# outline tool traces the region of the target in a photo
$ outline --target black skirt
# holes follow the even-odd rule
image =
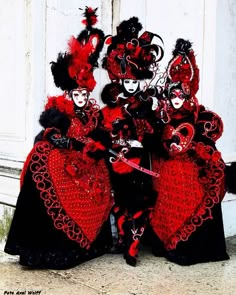
[[[73,267],[83,262],[99,256],[107,252],[112,245],[112,239],[110,223],[109,219],[104,223],[97,237],[89,249],[85,249],[78,243],[72,240],[62,231],[55,228],[52,219],[49,215],[43,201],[40,197],[40,193],[32,179],[31,169],[27,169],[17,202],[15,211],[9,233],[7,239],[4,251],[9,254],[14,255],[19,255],[19,264],[34,268],[65,269]]]
[[[198,263],[211,262],[221,261],[228,260],[229,258],[226,247],[224,231],[221,204],[216,204],[212,209],[212,219],[207,220],[191,234],[189,238],[185,241],[180,241],[177,245],[175,249],[169,251],[165,250],[159,238],[154,232],[150,230],[152,239],[150,240],[154,255],[159,256],[164,256],[170,261],[176,263],[180,265],[190,265]]]

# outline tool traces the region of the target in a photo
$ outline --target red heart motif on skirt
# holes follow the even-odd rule
[[[199,206],[202,202],[204,195],[204,190],[199,180],[199,169],[195,162],[186,157],[180,155],[176,158],[172,158],[161,163],[161,167],[155,167],[158,162],[153,162],[153,170],[159,169],[160,173],[160,178],[154,180],[154,187],[158,192],[158,197],[153,211],[151,223],[154,230],[161,240],[167,249],[174,249],[180,240],[187,240],[190,235],[196,228],[196,224],[191,223],[191,218],[197,214],[203,214],[197,210],[199,210]]]
[[[72,222],[75,222],[82,231],[84,235],[90,242],[94,241],[104,222],[108,217],[112,205],[111,188],[108,171],[103,159],[98,161],[91,158],[85,153],[75,151],[60,149],[53,149],[49,155],[48,164],[48,169],[55,191],[55,195],[58,200],[60,205],[66,213],[67,218],[71,219]],[[73,166],[75,162],[79,166],[77,167]],[[64,230],[68,235],[71,234]]]

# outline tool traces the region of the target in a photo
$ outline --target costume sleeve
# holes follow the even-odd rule
[[[195,140],[199,142],[201,142],[200,141],[215,148],[215,144],[218,139],[222,136],[223,130],[223,124],[222,120],[219,115],[209,110],[207,110],[202,106],[200,106],[200,109],[198,117],[196,124],[196,133]]]
[[[56,108],[53,107],[48,109],[43,112],[42,113],[40,117],[39,122],[44,129],[51,128],[55,128],[59,130],[60,130],[61,134],[65,135],[70,125],[70,120],[66,113],[60,111]]]
[[[50,108],[42,112],[42,113],[40,117],[39,122],[44,129],[35,137],[35,144],[37,141],[44,140],[48,140],[54,147],[59,148],[72,148],[76,150],[81,150],[84,146],[84,144],[74,139],[69,138],[65,135],[70,125],[70,120],[68,116],[63,112],[60,111],[56,108]]]

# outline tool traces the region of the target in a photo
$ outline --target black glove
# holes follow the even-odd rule
[[[55,133],[51,135],[48,138],[49,142],[55,146],[57,148],[69,148],[70,146],[70,139],[68,137],[64,136],[57,136],[59,135]]]
[[[112,128],[112,134],[117,135],[119,131],[127,131],[129,128],[128,121],[124,119],[115,119],[117,120],[113,121],[112,126],[113,130]]]
[[[171,137],[171,139],[166,140],[166,143],[169,148],[173,142],[174,143],[178,145],[179,145],[180,141],[180,139],[178,135],[175,135]]]
[[[46,132],[46,138],[54,147],[59,148],[67,148],[67,150],[70,146],[70,139],[67,137],[63,135],[61,135],[60,131],[56,129],[53,129],[48,132]]]

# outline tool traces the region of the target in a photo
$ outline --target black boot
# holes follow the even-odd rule
[[[111,248],[109,253],[114,254],[120,254],[124,253],[124,233],[125,235],[124,229],[123,227],[128,215],[122,210],[117,206],[116,205],[113,209],[113,213],[115,218],[115,222],[114,226],[116,226],[117,234],[115,238],[113,238],[113,247]]]
[[[140,244],[141,237],[143,236],[145,229],[148,217],[148,213],[145,211],[141,210],[133,214],[129,214],[125,223],[123,227],[125,235],[124,238],[125,249],[124,256],[126,263],[132,266],[136,266],[138,253]]]

